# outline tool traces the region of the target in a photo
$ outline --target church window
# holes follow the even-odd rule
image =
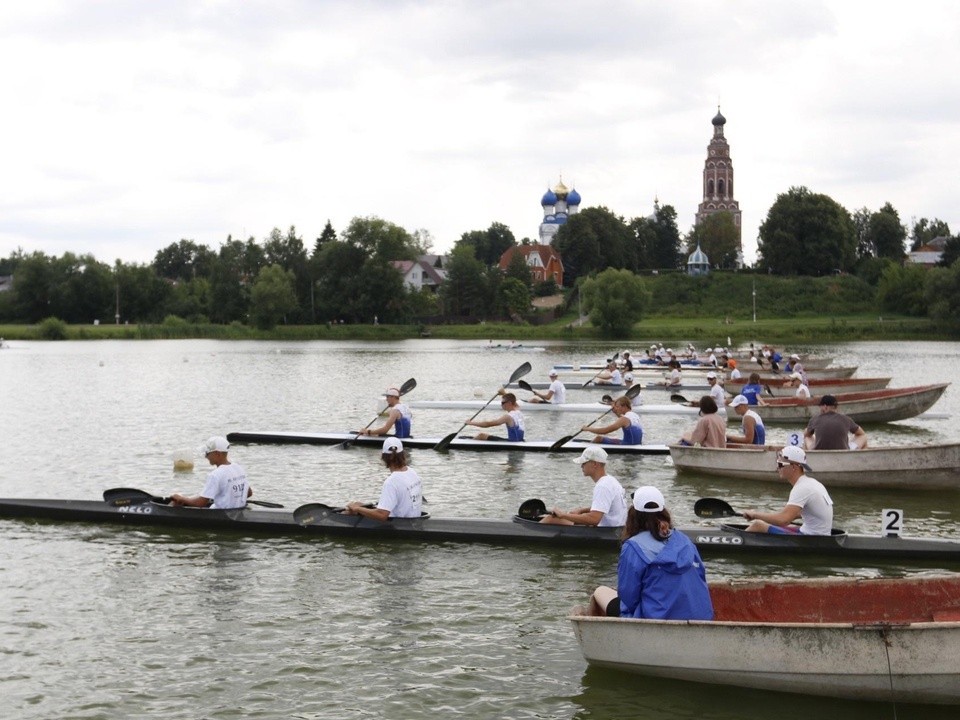
[[[707,185],[707,195],[711,197],[714,193],[714,183],[713,179],[709,179]]]
[[[718,195],[722,196],[725,194],[724,191],[724,181],[722,178],[718,180]]]

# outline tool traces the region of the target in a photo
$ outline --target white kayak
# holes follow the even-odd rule
[[[611,409],[609,405],[597,402],[591,403],[567,403],[561,404],[520,402],[520,408],[524,413],[531,412],[566,412],[599,414]],[[406,403],[412,409],[471,410],[479,410],[489,404],[479,400],[419,400]],[[697,416],[699,408],[676,404],[669,405],[644,405],[636,409],[640,415],[668,415]],[[501,409],[491,403],[489,407],[496,410]]]

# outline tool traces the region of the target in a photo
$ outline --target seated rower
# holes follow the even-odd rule
[[[742,435],[726,435],[726,442],[736,444],[765,445],[765,429],[762,419],[756,411],[751,409],[746,397],[738,395],[731,400],[730,406],[742,419]]]
[[[386,435],[393,427],[395,436],[399,438],[411,438],[412,415],[410,410],[406,404],[400,402],[400,393],[399,389],[392,387],[386,390],[385,394],[387,405],[387,418],[384,424],[378,427],[359,430],[358,435],[379,436]]]
[[[358,515],[384,522],[391,518],[420,518],[422,510],[422,482],[417,472],[408,466],[405,452],[401,441],[395,438],[388,438],[383,442],[381,458],[391,472],[384,482],[379,500],[375,508],[370,508],[359,502],[351,502],[347,504],[343,514]]]
[[[210,464],[216,467],[207,477],[201,495],[189,497],[175,492],[170,499],[172,505],[219,509],[233,509],[245,507],[248,498],[252,496],[253,492],[248,483],[247,474],[243,466],[230,462],[228,458],[229,442],[225,437],[215,436],[208,439],[201,450]]]
[[[623,384],[622,374],[615,361],[608,361],[606,369],[594,381],[595,384],[604,385],[616,385],[618,386]]]
[[[773,513],[765,513],[754,510],[742,512],[743,517],[752,521],[746,529],[751,532],[782,534],[831,535],[833,516],[833,503],[825,487],[817,480],[806,475],[811,469],[806,462],[806,454],[804,450],[796,446],[787,445],[778,453],[776,464],[778,475],[792,486],[786,505],[780,511]],[[800,527],[791,523],[799,518],[804,522]]]
[[[533,391],[533,397],[528,401],[534,403],[565,404],[565,395],[566,389],[564,384],[560,381],[556,369],[549,372],[550,383],[549,388],[544,392]]]
[[[613,401],[612,412],[618,417],[615,421],[605,426],[600,427],[584,426],[580,430],[595,434],[594,443],[634,445],[642,444],[643,433],[639,415],[633,411],[632,402],[630,398],[623,396]],[[618,429],[622,430],[622,438],[614,438],[600,437],[614,432]]]
[[[626,519],[627,507],[624,489],[615,477],[606,474],[607,453],[600,447],[588,446],[575,461],[580,465],[582,474],[591,479],[594,484],[591,506],[565,511],[555,507],[539,521],[546,524],[599,526],[604,527],[618,527],[623,525]]]
[[[718,407],[713,397],[709,395],[702,395],[699,401],[699,418],[693,430],[683,435],[680,441],[680,445],[720,448],[725,448],[726,418],[718,413]]]
[[[524,417],[519,408],[515,394],[511,393],[503,393],[501,400],[501,405],[505,413],[494,420],[483,421],[472,419],[465,424],[483,428],[489,428],[501,425],[506,426],[508,436],[506,440],[514,442],[520,442],[524,440]],[[478,433],[474,438],[478,440],[503,440],[504,438],[491,435],[487,433]]]

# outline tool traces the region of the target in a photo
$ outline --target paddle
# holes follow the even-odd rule
[[[583,384],[581,388],[585,388],[596,381],[600,374],[606,371],[606,367],[604,367],[592,378]],[[613,357],[608,360],[608,364],[617,360],[620,354],[619,350]]]
[[[539,518],[547,514],[547,509],[545,504],[542,500],[534,498],[524,501],[520,506],[517,514],[521,519],[530,520],[539,520]]]
[[[486,408],[499,394],[499,390],[495,395],[470,418],[455,432],[446,436],[442,439],[434,446],[434,450],[441,452],[445,452],[448,448],[450,444],[462,430]],[[514,371],[506,385],[515,382],[530,372],[532,368],[530,362],[525,362]]]
[[[690,401],[684,396],[680,394],[675,393],[670,395],[670,400],[675,403],[688,404]]]
[[[160,504],[170,504],[170,497],[155,496],[145,491],[133,488],[114,488],[103,491],[103,500],[112,506],[119,507],[154,502]],[[272,502],[248,499],[246,503],[272,508],[284,508],[282,504]]]
[[[416,387],[417,383],[414,378],[409,378],[399,389],[399,395],[402,396],[413,390]],[[346,449],[360,436],[361,432],[357,432],[354,437],[333,446],[336,449]],[[381,416],[379,414],[365,426],[363,430],[370,428],[375,421]]]
[[[701,498],[695,502],[694,508],[694,512],[698,517],[707,518],[742,517],[742,514],[734,510],[728,503],[721,499],[717,498]]]
[[[527,381],[521,379],[517,381],[518,386],[522,389],[530,392],[534,394],[534,396],[539,397],[532,387]]]
[[[575,433],[561,438],[551,445],[548,451],[555,452],[568,442],[584,431],[581,429]],[[641,386],[637,385],[632,385],[626,392],[623,397],[627,397],[632,400],[637,397],[641,391]],[[611,407],[587,425],[592,425],[597,422],[611,412],[613,408]]]
[[[294,510],[293,515],[294,520],[301,526],[305,526],[313,524],[326,518],[334,514],[340,514],[347,508],[343,507],[334,507],[321,503],[309,503],[300,506]],[[376,508],[376,503],[365,503],[362,507],[371,508]],[[359,515],[352,515],[358,520],[363,518]]]

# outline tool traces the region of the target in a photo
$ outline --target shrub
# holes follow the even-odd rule
[[[48,317],[40,322],[38,328],[39,336],[41,339],[54,340],[67,340],[67,326],[65,322],[55,317]]]

